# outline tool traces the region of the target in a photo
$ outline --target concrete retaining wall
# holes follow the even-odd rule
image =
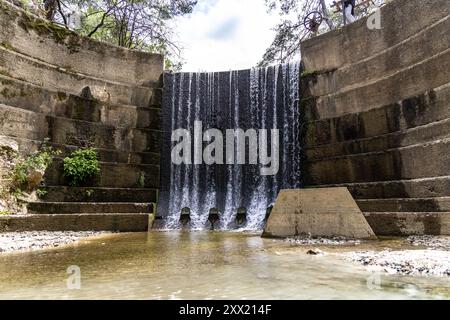
[[[449,196],[450,148],[450,2],[446,0],[394,0],[381,9],[381,30],[370,30],[363,19],[339,30],[302,42],[302,58],[306,72],[302,75],[302,88],[303,98],[301,105],[305,120],[302,140],[304,145],[303,179],[306,186],[347,186],[356,198],[366,200],[360,203],[376,233],[385,235],[396,234],[449,233],[449,228],[436,226],[436,222],[443,221],[448,214],[442,210],[434,210]],[[395,199],[396,205],[387,206],[383,199]],[[434,226],[430,228],[430,216],[443,218],[433,220]],[[404,226],[409,221],[414,221],[414,226]],[[422,203],[433,204],[424,207]]]
[[[98,150],[101,169],[101,175],[77,188],[70,187],[63,175],[61,159],[57,159],[46,173],[45,184],[41,189],[48,191],[39,203],[30,203],[33,215],[4,217],[0,223],[0,230],[98,230],[147,231],[151,204],[157,201],[159,184],[160,146],[163,59],[161,55],[128,50],[80,36],[59,26],[54,25],[4,1],[0,0],[0,136],[15,140],[21,153],[28,154],[35,151],[46,139],[65,156],[80,147],[92,146]]]

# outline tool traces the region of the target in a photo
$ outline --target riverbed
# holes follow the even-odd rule
[[[349,254],[357,252],[373,252],[413,250],[424,250],[421,246],[403,239],[395,239],[372,242],[356,242],[334,244],[330,242],[301,244],[291,241],[263,239],[256,233],[186,232],[156,232],[150,233],[105,235],[80,241],[73,245],[37,251],[18,253],[5,253],[0,255],[0,299],[210,299],[450,299],[450,276],[391,274],[371,265],[364,265],[349,258]]]

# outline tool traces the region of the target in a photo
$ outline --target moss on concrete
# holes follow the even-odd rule
[[[38,35],[43,36],[50,36],[54,39],[56,43],[64,45],[68,48],[70,52],[77,52],[79,45],[78,40],[78,36],[73,32],[64,27],[58,25],[49,21],[34,17],[30,14],[23,12],[18,22],[19,26],[28,32],[31,30],[35,31]]]
[[[299,105],[300,109],[304,110],[305,109],[312,104],[314,104],[316,100],[316,98],[312,96],[305,98],[300,100]]]
[[[308,71],[306,70],[301,73],[301,79],[302,79],[310,77],[314,77],[318,75],[320,73],[317,71]]]
[[[4,69],[0,69],[0,75],[6,76],[8,77],[12,77],[10,73],[8,73],[10,72]]]
[[[13,85],[13,81],[12,80],[4,79],[0,77],[0,84],[3,85]]]
[[[9,43],[11,42],[6,41],[2,41],[1,43],[0,41],[0,46],[1,46],[9,50],[14,51],[15,51],[14,47]]]
[[[13,98],[11,97],[15,97],[14,96],[9,89],[10,88],[4,88],[0,91],[0,95],[8,99]]]

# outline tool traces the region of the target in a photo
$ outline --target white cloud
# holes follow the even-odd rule
[[[279,16],[267,13],[263,0],[200,0],[193,14],[178,19],[176,23],[176,29],[178,36],[178,40],[184,48],[183,55],[185,62],[183,71],[223,71],[249,68],[255,66],[260,60],[266,49],[272,41],[274,36],[272,29],[279,20]]]

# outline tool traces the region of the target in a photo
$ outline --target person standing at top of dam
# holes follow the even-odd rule
[[[356,0],[345,0],[344,3],[344,14],[346,22],[350,24],[356,21],[355,12]]]

